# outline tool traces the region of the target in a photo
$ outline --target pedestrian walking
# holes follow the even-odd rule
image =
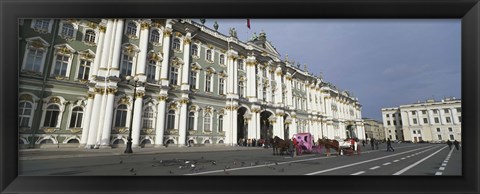
[[[365,140],[362,140],[362,144],[364,148],[365,146]]]
[[[374,138],[371,138],[370,141],[372,151],[374,148],[374,140],[375,142]]]
[[[449,147],[450,151],[452,148],[452,142],[450,140],[446,140],[448,141],[446,142]]]
[[[393,151],[394,151],[394,150],[391,144],[390,138],[388,138],[387,141],[387,151],[391,151],[389,150]]]
[[[375,140],[375,147],[377,151],[379,148],[379,141],[377,140]]]
[[[460,144],[456,139],[453,143],[457,151],[458,149],[459,151],[459,145],[460,147],[459,143]]]

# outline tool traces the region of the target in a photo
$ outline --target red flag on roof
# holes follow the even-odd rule
[[[246,24],[249,29],[250,29],[250,19],[247,19],[247,20]]]

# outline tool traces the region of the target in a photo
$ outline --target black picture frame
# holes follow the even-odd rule
[[[240,193],[248,192],[263,193],[479,193],[479,171],[478,167],[479,157],[479,114],[480,18],[480,5],[478,0],[319,0],[312,1],[278,0],[206,0],[196,1],[192,0],[162,1],[144,0],[140,1],[130,0],[126,1],[94,0],[83,1],[69,0],[43,0],[35,1],[27,0],[11,1],[1,0],[0,5],[1,20],[0,91],[0,151],[0,193],[91,193],[100,192],[123,193]],[[18,132],[17,128],[18,84],[18,18],[207,18],[412,18],[457,18],[462,20],[462,65],[461,69],[462,95],[462,141],[463,145],[462,176],[374,176],[370,177],[334,176],[325,177],[293,176],[278,177],[266,176],[241,176],[235,177],[201,176],[137,177],[125,176],[78,176],[74,177],[52,176],[47,177],[31,176],[18,176]]]

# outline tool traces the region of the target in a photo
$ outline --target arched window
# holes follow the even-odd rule
[[[73,25],[69,23],[63,23],[62,26],[61,35],[65,38],[69,38],[69,39],[73,38],[74,34],[74,30],[75,30]]]
[[[147,78],[147,81],[151,81],[150,82],[155,80],[156,68],[157,62],[154,60],[149,60],[149,61],[147,65],[147,70],[146,74]]]
[[[49,30],[50,20],[51,19],[36,19],[33,27],[38,30],[45,31],[45,32]]]
[[[93,43],[95,42],[96,34],[94,30],[86,30],[85,35],[84,41],[88,43]]]
[[[137,25],[133,22],[129,22],[127,26],[127,28],[126,35],[131,36],[136,36],[137,29]]]
[[[189,112],[188,119],[188,130],[194,130],[195,118],[195,112]]]
[[[154,115],[154,111],[152,107],[150,106],[149,106],[144,110],[143,117],[143,128],[151,129],[155,128],[153,127]]]
[[[70,128],[80,128],[82,124],[83,113],[83,109],[80,107],[75,107],[72,111],[71,119],[70,120]]]
[[[191,50],[193,56],[198,56],[199,52],[198,54],[198,46],[195,44],[193,44]]]
[[[169,110],[167,116],[167,129],[175,129],[175,111],[173,110]]]
[[[173,49],[176,50],[180,50],[180,39],[176,38],[173,40]]]
[[[158,30],[154,30],[151,32],[150,41],[154,43],[159,43],[160,41],[160,35]]]
[[[46,112],[44,123],[44,127],[56,127],[58,122],[58,117],[60,113],[60,109],[59,109],[58,105],[56,105],[52,104],[47,107]]]
[[[19,116],[19,127],[29,127],[30,120],[32,112],[32,104],[29,102],[22,102],[20,103],[19,104],[19,108],[18,112]]]
[[[211,131],[211,114],[209,113],[205,113],[204,118],[204,131]]]
[[[126,127],[126,121],[128,110],[126,105],[122,104],[117,107],[116,114],[115,123],[115,127]]]
[[[223,132],[223,115],[219,115],[218,122],[218,132]]]

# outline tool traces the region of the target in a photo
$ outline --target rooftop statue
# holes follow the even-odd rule
[[[230,36],[233,37],[237,38],[237,33],[235,28],[230,28],[229,31]]]

